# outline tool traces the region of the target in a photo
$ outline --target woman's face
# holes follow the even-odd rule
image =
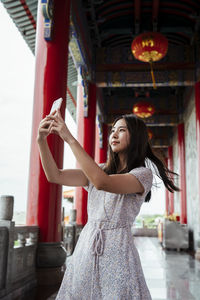
[[[111,130],[111,133],[109,139],[109,144],[113,152],[117,153],[122,152],[124,152],[127,148],[130,142],[130,134],[127,127],[126,123],[124,119],[119,119],[114,125]]]

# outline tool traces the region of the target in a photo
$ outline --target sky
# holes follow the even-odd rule
[[[35,58],[15,25],[6,11],[2,4],[0,4],[0,23],[1,27],[0,68],[0,156],[0,195],[13,195],[15,200],[14,203],[14,210],[21,211],[26,211],[29,164],[31,136],[33,100]],[[75,167],[75,160],[67,145],[65,148],[65,155],[64,166],[71,168]],[[66,118],[68,121],[68,125],[73,134],[76,135],[76,125],[66,109]],[[6,27],[6,31],[2,29]]]
[[[0,146],[0,195],[13,195],[15,200],[14,203],[14,211],[26,211],[29,166],[31,135],[33,100],[34,82],[34,74],[35,60],[34,56],[15,25],[10,18],[2,4],[0,2],[0,24],[1,32],[0,36],[1,40],[0,55]],[[153,188],[152,193],[152,199],[150,203],[144,203],[141,210],[140,214],[151,214],[156,213],[164,214],[165,204],[165,192],[163,186],[157,189]],[[64,168],[75,168],[75,160],[68,145],[65,145],[64,158]],[[76,126],[68,111],[66,109],[66,118],[69,128],[74,136],[76,136]],[[64,191],[68,188],[64,186]]]

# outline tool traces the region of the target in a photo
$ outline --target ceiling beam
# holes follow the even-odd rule
[[[151,117],[145,120],[144,120],[146,124],[148,127],[161,126],[177,126],[179,122],[179,115],[155,115]]]
[[[137,34],[136,29],[135,27],[135,33],[134,35],[131,29],[132,28],[123,28],[119,29],[114,27],[112,28],[110,28],[105,31],[102,31],[100,35],[102,40],[103,40],[110,37],[110,36],[117,35],[130,35],[130,39],[135,37],[139,34],[139,30]],[[162,27],[162,26],[160,27],[159,32],[164,33],[183,33],[189,35],[195,34],[191,27],[185,26],[175,26],[171,27],[170,25],[168,26]],[[135,25],[136,27],[139,25]]]
[[[127,110],[121,109],[115,109],[112,107],[107,109],[109,114],[109,112],[115,115],[125,114],[129,114],[132,113],[132,108],[130,109],[125,109]],[[178,116],[178,112],[176,111],[164,110],[160,110],[156,109],[156,113],[154,113],[154,117],[162,115],[166,116],[167,115],[171,117],[171,115]]]
[[[118,64],[115,70],[113,66],[112,71],[107,67],[104,71],[96,72],[96,83],[98,87],[134,87],[153,87],[149,66],[146,66],[146,71],[143,64],[133,64],[131,65],[127,65],[127,69],[123,64],[119,70],[122,72],[118,72]],[[193,86],[196,80],[195,75],[194,63],[186,64],[184,67],[182,63],[174,64],[170,63],[170,65],[165,63],[157,66],[157,63],[155,68],[154,66],[154,74],[156,82],[156,87],[163,87],[186,86]],[[101,69],[105,66],[99,65],[97,68]]]
[[[151,117],[146,119],[143,119],[145,123],[148,127],[161,126],[168,126],[173,127],[178,125],[179,123],[179,116],[177,115],[155,115]],[[121,113],[117,115],[111,115],[107,114],[106,119],[106,123],[109,125],[111,125],[115,119],[116,118],[123,114]]]
[[[145,71],[149,69],[149,63],[127,63],[119,64],[121,63],[117,63],[115,64],[97,64],[96,67],[96,71],[99,72],[120,72],[125,71],[123,72],[128,72]],[[195,68],[195,63],[193,62],[155,62],[153,66],[154,70],[194,70]]]
[[[171,139],[162,139],[164,138],[160,139],[156,139],[156,138],[151,141],[151,146],[155,148],[168,148],[171,144]]]

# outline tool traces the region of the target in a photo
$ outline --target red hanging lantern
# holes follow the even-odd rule
[[[133,113],[137,116],[141,118],[146,118],[150,117],[154,114],[155,110],[154,106],[151,104],[147,102],[143,101],[136,103],[133,107]]]
[[[151,69],[151,74],[153,83],[153,87],[156,88],[155,81],[155,76],[154,78],[152,63],[161,59],[166,55],[168,48],[168,40],[161,33],[155,32],[149,32],[138,35],[133,41],[131,47],[132,52],[135,58],[141,61],[150,63]]]

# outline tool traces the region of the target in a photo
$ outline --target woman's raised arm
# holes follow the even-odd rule
[[[58,168],[50,150],[46,139],[50,132],[52,124],[52,121],[48,120],[47,117],[41,121],[40,124],[38,131],[38,135],[37,140],[39,147],[39,151],[42,165],[46,176],[48,181],[54,183],[70,186],[84,186],[88,185],[88,180],[83,171],[79,169],[71,170],[72,169],[66,170],[62,170],[58,169]]]
[[[84,150],[76,139],[73,137],[61,116],[59,109],[56,116],[49,115],[48,118],[53,121],[50,129],[50,133],[54,133],[59,135],[64,141],[68,143],[82,170],[86,177],[97,189],[115,193],[141,193],[145,190],[139,181],[138,181],[136,177],[130,174],[123,174],[107,175]]]

